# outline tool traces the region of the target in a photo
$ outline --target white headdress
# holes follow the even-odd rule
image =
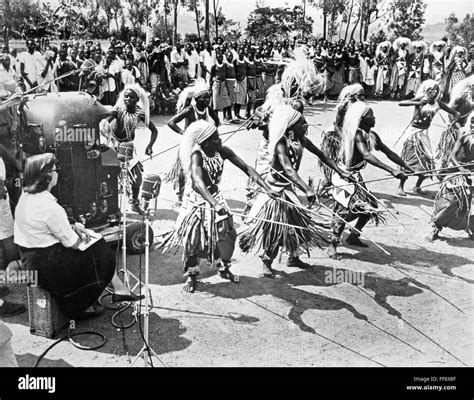
[[[410,39],[405,37],[399,37],[393,42],[393,46],[394,50],[396,50],[400,49],[402,44],[405,44],[407,50],[411,51],[412,43]]]
[[[474,75],[472,75],[456,83],[451,90],[449,106],[453,107],[458,100],[466,95],[466,91],[468,95],[471,94],[471,88],[474,83]],[[471,96],[471,109],[474,104]]]
[[[389,51],[391,47],[391,45],[390,41],[385,41],[378,44],[376,51],[376,55],[383,54],[387,54]],[[387,47],[387,51],[386,53],[382,51],[382,49],[383,47]]]
[[[205,93],[209,93],[208,85],[207,87],[204,79],[199,78],[193,86],[186,87],[179,95],[176,107],[178,113],[183,110],[183,109],[191,104],[192,100],[196,98]]]
[[[415,97],[417,98],[423,98],[429,89],[434,89],[435,87],[439,87],[439,83],[437,81],[430,79],[426,79],[428,80],[423,81],[417,91]]]
[[[365,91],[361,84],[356,83],[351,85],[346,86],[341,90],[336,108],[336,115],[334,123],[339,128],[341,128],[344,120],[347,109],[350,103],[356,101],[357,95],[365,95]]]
[[[412,44],[414,49],[418,48],[416,47],[420,47],[423,49],[420,51],[424,54],[426,54],[427,50],[427,43],[421,40],[419,41],[414,41]]]
[[[183,169],[186,174],[190,172],[191,158],[191,154],[196,150],[200,148],[199,145],[212,136],[217,131],[217,127],[213,124],[203,120],[198,120],[189,125],[185,131],[182,138],[179,150],[179,154]]]
[[[436,51],[438,46],[442,46],[442,50],[441,50],[444,54],[446,51],[447,45],[445,41],[441,40],[440,40],[433,42],[430,46],[430,53],[432,54]]]
[[[150,118],[150,112],[149,99],[147,94],[143,88],[139,84],[135,83],[136,84],[129,84],[125,86],[124,90],[121,91],[115,106],[126,107],[124,101],[124,95],[127,90],[132,90],[138,97],[138,101],[137,105],[142,109],[145,115],[145,123],[148,127]]]
[[[323,75],[317,73],[314,63],[306,56],[305,48],[296,48],[294,52],[295,60],[291,61],[286,67],[282,75],[281,82],[284,91],[284,95],[287,99],[291,97],[294,99],[303,95],[310,93],[318,94],[322,93],[324,84],[324,79]]]
[[[288,128],[295,124],[303,115],[294,109],[289,105],[284,104],[276,106],[272,115],[270,119],[269,126],[269,150],[271,154],[273,152],[277,144],[283,136]]]
[[[467,49],[464,47],[460,46],[456,46],[451,50],[450,55],[448,62],[448,65],[450,65],[454,59],[456,57],[457,53],[462,52],[463,54],[463,58],[466,59],[467,57]]]
[[[358,101],[349,105],[344,120],[342,128],[342,140],[343,142],[341,148],[343,162],[348,167],[350,167],[354,151],[355,136],[359,128],[362,119],[371,109],[369,106],[362,102]],[[369,151],[375,147],[375,137],[369,133]]]

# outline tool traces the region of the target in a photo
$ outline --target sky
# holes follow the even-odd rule
[[[443,23],[445,18],[453,11],[458,16],[463,16],[467,13],[472,13],[473,5],[472,0],[426,0],[427,8],[425,12],[426,24]],[[256,0],[220,0],[219,3],[222,7],[224,14],[230,18],[241,23],[241,28],[245,27],[248,14],[255,8]],[[265,6],[281,7],[286,5],[291,6],[304,3],[302,0],[263,0]],[[307,7],[307,11],[313,18],[316,23],[322,18],[315,7]]]

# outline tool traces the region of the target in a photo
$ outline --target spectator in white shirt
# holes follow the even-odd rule
[[[140,72],[139,70],[134,64],[133,56],[131,54],[125,61],[125,67],[122,69],[121,74],[121,87],[122,91],[125,85],[139,83],[140,77]]]
[[[31,39],[26,41],[27,50],[19,55],[20,65],[20,73],[25,83],[27,90],[37,86],[38,81],[41,77],[42,70],[40,64],[41,53],[35,50],[36,47],[34,42]]]
[[[174,67],[174,71],[172,79],[172,84],[177,87],[180,82],[188,83],[187,64],[185,54],[180,43],[177,43],[175,48],[171,51],[170,60],[171,65]]]
[[[86,315],[95,315],[101,311],[95,303],[109,282],[114,290],[112,302],[135,301],[144,297],[132,294],[115,273],[115,255],[103,238],[81,251],[77,250],[90,240],[89,233],[82,224],[76,223],[71,227],[65,210],[58,204],[56,198],[49,192],[57,184],[59,167],[55,155],[50,152],[30,157],[26,160],[23,185],[24,191],[15,210],[14,241],[19,247],[22,262],[25,270],[38,270],[38,285],[53,294],[68,317],[73,319],[79,317],[89,307],[93,307]]]
[[[198,54],[191,43],[186,44],[185,60],[186,59],[188,63],[187,67],[187,71],[189,79],[193,80],[196,79],[197,75],[197,69],[199,64],[200,58]]]
[[[215,63],[215,61],[212,52],[212,47],[209,41],[206,41],[204,45],[204,49],[201,51],[200,56],[200,61],[201,69],[203,72],[203,76],[201,77],[205,78],[207,84],[210,84],[210,78],[211,70]]]

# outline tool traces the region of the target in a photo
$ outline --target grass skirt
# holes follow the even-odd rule
[[[170,170],[166,175],[163,182],[172,183],[175,185],[179,182],[181,176],[184,174],[181,161],[179,155],[179,151],[176,158],[176,159],[172,166]]]
[[[341,146],[341,139],[338,133],[334,130],[330,130],[327,132],[323,132],[322,137],[321,150],[327,154],[330,159],[335,160],[338,158]],[[319,166],[325,177],[326,181],[330,182],[332,175],[334,171],[320,160],[318,162]]]
[[[175,227],[173,230],[161,236],[156,247],[157,250],[177,252],[182,246],[184,249],[184,257],[188,257],[197,255],[201,258],[207,258],[210,262],[214,261],[218,242],[228,239],[229,243],[226,254],[220,254],[221,259],[230,259],[232,254],[236,236],[232,221],[232,217],[228,216],[220,216],[214,211],[206,200],[195,191],[192,191],[184,195],[183,203],[178,216]],[[218,191],[214,196],[219,203],[223,205],[228,209],[227,203],[221,194]]]
[[[450,175],[444,180],[436,197],[433,211],[430,222],[439,228],[447,227],[456,230],[464,230],[469,227],[471,211],[472,194],[469,187],[472,182],[464,176],[460,175]]]
[[[383,211],[378,208],[377,199],[367,188],[360,173],[352,171],[352,176],[360,183],[357,185],[346,185],[350,182],[344,179],[337,174],[334,174],[332,178],[332,182],[335,187],[331,192],[335,202],[349,211],[352,215],[366,215],[370,217],[370,221],[378,225],[386,222]],[[346,168],[341,164],[339,164],[342,169]]]
[[[434,169],[435,165],[431,149],[431,146],[428,134],[428,130],[419,129],[411,126],[408,131],[408,137],[405,141],[402,150],[401,157],[415,172],[421,172]]]
[[[242,251],[247,253],[254,248],[256,252],[263,248],[266,252],[276,252],[281,245],[282,250],[294,254],[309,253],[310,248],[316,246],[320,247],[321,242],[327,243],[328,241],[321,226],[317,222],[312,219],[312,214],[304,209],[301,204],[295,193],[287,189],[281,192],[281,198],[295,205],[293,206],[284,202],[270,198],[266,193],[260,193],[256,199],[247,217],[248,227],[240,234],[239,245]],[[293,225],[303,228],[302,229],[271,223],[270,221]],[[260,218],[260,220],[252,219],[252,217]]]
[[[440,160],[441,162],[440,168],[444,168],[448,167],[450,160],[450,156],[453,148],[456,141],[459,136],[459,130],[452,126],[448,126],[443,132],[440,139],[437,150],[436,159]]]

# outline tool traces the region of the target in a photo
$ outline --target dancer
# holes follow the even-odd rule
[[[140,121],[144,122],[151,132],[149,143],[144,151],[147,156],[151,156],[153,151],[153,146],[157,138],[158,130],[152,121],[150,121],[148,96],[144,90],[137,84],[132,84],[126,86],[119,96],[111,115],[106,119],[102,120],[100,124],[100,130],[102,135],[106,137],[108,143],[112,143],[117,151],[120,143],[133,143],[135,137],[137,125]],[[132,193],[132,210],[143,215],[143,211],[140,207],[138,198],[142,181],[143,165],[138,161],[132,161],[129,170],[129,175],[131,179]]]
[[[406,133],[407,137],[403,145],[401,157],[410,167],[411,171],[421,172],[431,170],[435,168],[430,142],[428,134],[428,130],[435,115],[440,109],[454,115],[456,121],[459,117],[459,113],[441,101],[437,100],[439,93],[439,86],[437,82],[433,80],[426,80],[421,85],[414,99],[400,102],[398,106],[415,106],[414,116]],[[425,178],[423,174],[419,174],[413,193],[424,194],[421,185]],[[406,196],[404,189],[405,180],[400,180],[397,194],[401,196]]]
[[[465,126],[469,116],[472,111],[474,105],[472,97],[472,91],[474,87],[474,76],[470,76],[457,83],[453,88],[450,95],[449,107],[459,112],[460,116],[458,120],[454,121],[453,115],[449,114],[450,121],[443,132],[438,146],[436,158],[437,159],[441,160],[441,168],[447,167],[449,163],[453,147],[459,135],[460,129]]]
[[[446,58],[445,54],[447,45],[445,41],[441,40],[435,42],[430,45],[430,54],[431,74],[431,78],[436,81],[440,82],[444,74],[445,70],[445,66]]]
[[[210,262],[217,260],[219,275],[223,278],[235,283],[239,283],[239,278],[230,271],[231,261],[235,246],[236,234],[229,208],[219,189],[225,159],[228,160],[261,185],[268,195],[272,197],[277,196],[260,177],[252,167],[247,164],[228,147],[223,146],[218,133],[217,127],[205,121],[196,121],[188,127],[183,136],[180,148],[180,156],[184,171],[187,175],[187,182],[184,201],[176,222],[175,229],[165,235],[156,248],[166,251],[180,246],[184,246],[184,268],[187,279],[183,290],[187,292],[195,292],[199,270],[199,258],[205,255]]]
[[[360,100],[348,106],[342,127],[342,137],[343,141],[339,159],[339,167],[358,183],[351,185],[344,175],[342,180],[335,173],[332,177],[332,182],[334,186],[332,193],[335,203],[334,213],[339,216],[333,218],[331,242],[327,252],[331,259],[340,259],[337,249],[346,223],[357,219],[355,226],[356,230],[352,230],[346,239],[347,244],[362,247],[368,246],[359,239],[360,232],[369,221],[373,221],[377,225],[385,220],[379,207],[377,199],[369,192],[364,183],[360,171],[369,163],[390,173],[396,178],[403,181],[407,178],[404,173],[382,162],[372,154],[373,150],[381,151],[394,163],[410,171],[412,170],[401,158],[384,144],[377,133],[371,130],[375,125],[375,117],[372,109]]]
[[[472,112],[468,124],[456,141],[451,155],[450,160],[454,168],[455,172],[447,176],[442,183],[441,187],[436,197],[434,208],[431,219],[432,231],[425,239],[428,241],[433,241],[437,239],[441,230],[445,227],[455,230],[465,230],[471,239],[474,239],[474,235],[470,226],[472,195],[472,176],[474,172],[474,132],[472,122]]]
[[[446,83],[444,92],[445,95],[451,93],[453,88],[456,83],[466,78],[467,75],[471,72],[470,67],[467,60],[467,52],[466,48],[459,46],[455,46],[450,53],[450,57],[447,64],[446,73]]]
[[[339,96],[336,108],[336,115],[332,126],[322,133],[323,136],[321,146],[321,150],[327,154],[331,160],[337,160],[341,147],[342,127],[344,122],[344,118],[347,111],[348,106],[352,103],[365,100],[365,92],[361,84],[355,84],[344,87]],[[321,191],[330,184],[333,170],[320,161],[319,166],[324,175],[325,179],[321,185]]]
[[[309,205],[314,203],[316,196],[313,189],[305,183],[298,173],[304,149],[308,150],[348,180],[351,174],[343,171],[306,137],[308,125],[300,112],[287,105],[278,105],[272,114],[269,125],[269,143],[268,150],[271,155],[271,164],[265,179],[266,183],[274,190],[280,192],[280,198],[272,198],[263,193],[259,194],[247,216],[248,226],[241,235],[239,243],[241,250],[248,253],[251,249],[264,249],[261,257],[263,264],[263,277],[274,278],[272,264],[277,255],[280,248],[284,251],[289,253],[288,266],[302,268],[309,266],[298,258],[301,253],[308,253],[312,247],[326,241],[318,224],[312,217],[311,213],[303,208],[293,189],[293,184],[306,193]]]
[[[181,135],[183,135],[188,126],[192,123],[198,120],[203,120],[209,122],[213,122],[217,128],[220,124],[217,112],[210,107],[211,96],[206,84],[202,81],[198,81],[195,85],[187,88],[182,91],[178,99],[177,106],[178,114],[169,120],[168,125],[172,130]],[[165,178],[165,182],[172,182],[178,198],[178,206],[182,203],[185,185],[185,176],[181,164],[178,151],[177,158],[172,168]],[[184,119],[184,130],[177,125]]]

